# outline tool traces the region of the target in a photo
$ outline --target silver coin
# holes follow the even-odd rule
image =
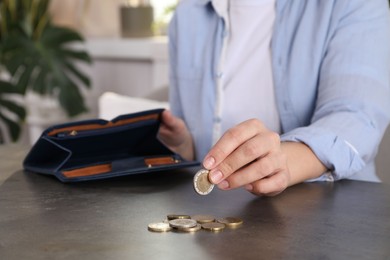
[[[170,226],[176,228],[188,228],[195,227],[197,225],[197,221],[192,219],[173,219],[175,220],[170,220],[169,223]]]
[[[159,222],[155,223],[151,223],[148,225],[148,229],[149,231],[158,232],[166,232],[171,230],[172,229],[170,225],[167,223],[162,222]]]
[[[208,178],[209,171],[205,169],[200,169],[195,175],[193,180],[194,188],[197,193],[201,195],[206,195],[210,193],[213,189],[214,188],[214,184],[211,183]]]
[[[202,229],[200,228],[202,228],[200,224],[197,224],[196,226],[188,228],[179,228],[175,229],[175,230],[183,232],[188,232],[188,233],[192,232],[196,232],[200,230]]]

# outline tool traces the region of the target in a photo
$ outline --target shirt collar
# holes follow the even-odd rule
[[[276,0],[277,10],[280,11],[284,6],[287,2],[287,0]],[[197,3],[201,5],[205,5],[210,3],[214,1],[212,0],[197,0]],[[228,0],[224,0],[227,2],[228,2]]]
[[[226,18],[228,12],[229,0],[197,0],[196,4],[203,5],[211,4],[217,14],[221,17]]]

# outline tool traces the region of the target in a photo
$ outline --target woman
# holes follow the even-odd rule
[[[250,192],[260,195],[274,195],[297,183],[310,180],[337,180],[347,178],[378,181],[373,161],[382,136],[389,122],[390,106],[389,74],[390,70],[390,35],[388,2],[384,0],[302,0],[298,1],[280,0],[183,0],[179,5],[170,26],[171,87],[170,92],[171,112],[167,111],[163,114],[163,124],[160,130],[161,140],[185,158],[203,160],[203,166],[210,170],[209,179],[221,189],[226,190],[243,186]]]

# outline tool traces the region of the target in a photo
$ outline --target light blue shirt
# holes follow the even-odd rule
[[[376,180],[373,161],[381,139],[390,119],[390,21],[388,0],[276,0],[276,17],[272,39],[272,61],[276,98],[282,126],[281,141],[289,141],[302,142],[308,145],[330,171],[332,179],[352,178],[366,180]],[[224,25],[223,20],[215,11],[210,0],[181,0],[170,25],[169,36],[170,42],[170,103],[172,112],[185,121],[194,139],[197,159],[202,160],[212,145],[213,125],[221,120],[214,113],[217,99],[216,80],[220,75],[217,70],[223,39],[229,32]]]

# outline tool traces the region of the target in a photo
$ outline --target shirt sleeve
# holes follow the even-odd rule
[[[352,1],[338,1],[344,3],[343,8],[334,8],[334,28],[324,56],[318,82],[318,91],[316,107],[309,126],[297,128],[282,135],[280,140],[300,142],[307,144],[330,171],[335,180],[349,177],[364,168],[366,164],[372,162],[376,154],[380,141],[389,122],[390,115],[390,89],[389,85],[390,65],[390,26],[388,1],[379,0],[357,0]]]

